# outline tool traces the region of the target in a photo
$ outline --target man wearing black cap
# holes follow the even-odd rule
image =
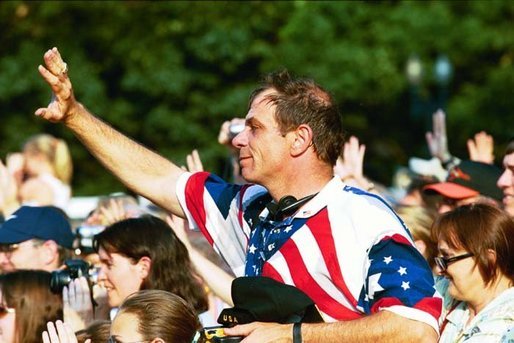
[[[441,200],[438,205],[438,213],[444,213],[450,211],[457,207],[478,202],[486,202],[498,207],[502,197],[502,191],[497,187],[496,183],[501,174],[501,170],[497,167],[493,165],[474,161],[464,160],[457,165],[451,168],[445,182],[442,182],[428,185],[422,190],[428,195],[441,195]]]
[[[34,269],[50,271],[58,269],[62,264],[73,244],[74,237],[69,222],[61,210],[50,206],[35,207],[27,206],[22,206],[10,216],[6,220],[0,228],[0,268],[4,272],[20,269]]]

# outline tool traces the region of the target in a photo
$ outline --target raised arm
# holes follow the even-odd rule
[[[128,187],[162,207],[179,216],[185,216],[175,195],[175,186],[179,177],[183,172],[180,168],[164,158],[127,137],[96,117],[75,99],[71,82],[68,76],[67,64],[63,61],[57,47],[47,51],[44,55],[45,66],[39,65],[38,70],[53,92],[52,100],[46,108],[40,108],[34,113],[38,116],[50,121],[64,123],[99,161]]]

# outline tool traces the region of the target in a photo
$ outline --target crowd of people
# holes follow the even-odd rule
[[[144,342],[182,343],[215,341],[210,332],[231,342],[414,342],[509,342],[514,340],[514,138],[508,143],[501,168],[494,164],[493,138],[483,131],[468,140],[468,158],[452,156],[448,149],[444,113],[440,110],[433,115],[433,129],[426,137],[432,160],[414,159],[395,175],[393,187],[385,187],[364,175],[366,146],[353,136],[345,140],[339,109],[330,93],[312,80],[292,77],[286,70],[269,74],[250,96],[247,116],[220,123],[219,143],[228,146],[230,181],[205,170],[196,149],[187,158],[187,169],[177,165],[112,128],[75,99],[67,65],[56,48],[47,51],[39,71],[55,95],[49,105],[36,110],[36,117],[64,124],[107,169],[121,180],[131,191],[151,201],[151,210],[130,196],[107,196],[81,223],[72,223],[66,212],[71,196],[72,160],[65,141],[47,134],[29,137],[19,153],[11,153],[0,165],[0,340],[7,343]]]

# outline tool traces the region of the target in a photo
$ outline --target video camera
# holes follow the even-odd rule
[[[213,327],[207,327],[203,328],[200,332],[200,336],[196,343],[234,343],[241,342],[244,337],[238,336],[225,336],[224,331],[223,332],[224,326],[215,326]]]
[[[54,271],[51,273],[50,288],[51,291],[56,294],[60,294],[65,286],[66,286],[73,280],[83,276],[87,278],[90,283],[96,283],[98,274],[98,268],[95,268],[85,261],[80,259],[69,259],[64,262],[66,268]]]

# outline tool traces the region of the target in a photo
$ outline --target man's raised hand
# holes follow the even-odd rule
[[[38,71],[49,85],[52,91],[52,99],[47,107],[40,108],[35,111],[36,115],[53,122],[65,121],[68,118],[72,111],[74,106],[78,105],[73,94],[73,90],[71,82],[68,76],[68,69],[67,65],[63,60],[57,48],[53,47],[44,54],[44,62],[45,66],[41,65],[38,66]]]

